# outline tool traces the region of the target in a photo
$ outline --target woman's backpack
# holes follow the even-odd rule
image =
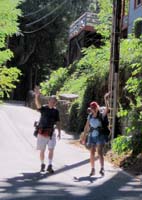
[[[110,139],[110,129],[108,128],[109,124],[109,121],[107,115],[103,116],[103,115],[101,112],[99,115],[99,118],[102,124],[102,128],[101,126],[99,133],[100,132],[101,135],[102,133],[105,137],[106,142],[108,142]]]

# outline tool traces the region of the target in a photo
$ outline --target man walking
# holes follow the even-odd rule
[[[47,171],[50,173],[54,173],[54,171],[52,167],[52,163],[55,145],[56,145],[56,135],[54,130],[56,125],[58,132],[58,136],[59,140],[61,136],[60,123],[59,112],[56,108],[57,100],[55,96],[53,96],[49,97],[48,104],[42,106],[39,99],[40,93],[38,88],[36,88],[35,91],[35,103],[38,110],[40,111],[41,115],[39,123],[39,129],[37,137],[37,150],[41,151],[40,152],[41,170],[39,171],[44,172],[45,170],[45,166],[46,168],[45,161],[45,154],[46,146],[48,146],[48,164]]]

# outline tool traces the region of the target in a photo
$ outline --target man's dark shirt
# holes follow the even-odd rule
[[[50,108],[46,105],[44,106],[43,106],[38,110],[42,113],[41,114],[39,125],[39,128],[53,128],[56,122],[60,121],[59,115],[59,111],[55,108]]]

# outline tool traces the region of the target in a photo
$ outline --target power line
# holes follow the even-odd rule
[[[24,18],[25,16],[25,18],[36,14],[40,12],[46,8],[48,7],[48,3],[46,6],[37,10],[33,12],[31,12],[23,16]],[[54,4],[56,1],[57,0],[54,0],[52,3]]]
[[[27,34],[31,34],[37,32],[41,30],[50,24],[53,23],[60,14],[59,14],[49,22],[45,24],[41,27],[32,31],[23,31],[23,33]]]
[[[67,1],[68,0],[66,0],[57,7],[49,13],[42,17],[30,23],[26,24],[26,27],[29,27],[41,21],[51,15],[63,6]]]
[[[29,13],[28,14],[23,16],[24,18],[25,16],[25,18],[36,14],[43,10],[47,7],[49,6],[47,4],[45,7],[33,12]]]

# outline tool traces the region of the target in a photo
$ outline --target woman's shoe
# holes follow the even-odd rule
[[[89,175],[90,176],[96,175],[95,174],[95,169],[93,167]]]

